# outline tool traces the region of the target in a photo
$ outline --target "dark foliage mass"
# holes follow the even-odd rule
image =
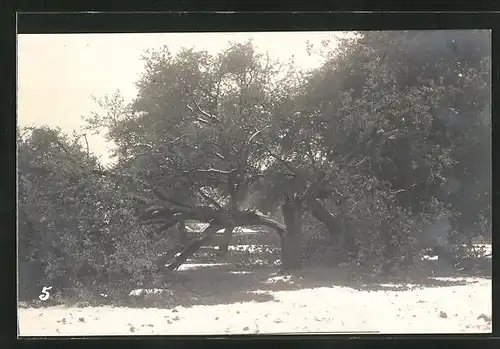
[[[28,300],[37,296],[42,285],[53,284],[59,290],[82,289],[119,294],[139,285],[152,285],[175,277],[175,271],[220,232],[218,258],[223,258],[242,227],[258,227],[279,241],[281,268],[295,271],[305,264],[322,263],[333,266],[348,262],[371,271],[386,273],[420,263],[422,254],[431,249],[454,266],[469,255],[474,237],[491,238],[490,89],[490,45],[488,31],[366,32],[340,41],[333,50],[326,41],[320,47],[308,46],[309,53],[324,56],[322,67],[302,72],[291,63],[281,63],[257,52],[251,42],[231,44],[216,56],[189,48],[173,56],[166,47],[144,54],[145,69],[137,84],[138,96],[128,105],[119,93],[96,100],[101,110],[86,118],[86,132],[104,132],[107,139],[116,145],[114,166],[104,169],[88,148],[85,134],[69,136],[50,128],[21,129],[18,134],[19,238],[19,267],[20,297]],[[188,230],[194,222],[207,224],[203,231],[191,234]]]

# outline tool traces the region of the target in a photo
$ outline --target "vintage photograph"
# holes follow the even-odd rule
[[[18,34],[18,123],[17,136],[18,196],[18,336],[201,335],[337,333],[341,334],[492,333],[491,242],[491,34],[489,30],[425,30],[419,31],[178,33],[132,34]]]

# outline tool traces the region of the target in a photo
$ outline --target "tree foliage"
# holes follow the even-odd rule
[[[458,218],[452,220],[453,228],[463,235],[472,233],[474,223],[489,216],[488,193],[490,189],[489,139],[490,94],[489,90],[490,68],[490,56],[488,34],[483,31],[449,31],[407,32],[366,32],[353,39],[343,40],[327,62],[309,78],[306,103],[301,114],[304,123],[313,116],[316,120],[312,126],[329,158],[338,163],[356,164],[357,176],[364,176],[363,182],[375,183],[378,190],[394,195],[395,204],[413,215],[438,216],[445,213]],[[347,196],[352,196],[354,188],[346,183],[348,190]]]

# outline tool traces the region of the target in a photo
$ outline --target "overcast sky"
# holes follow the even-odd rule
[[[273,58],[288,59],[293,56],[297,65],[304,68],[312,68],[321,64],[321,57],[316,55],[308,56],[305,49],[307,40],[318,44],[325,39],[333,39],[342,33],[336,32],[275,32],[271,33],[179,33],[141,34],[58,34],[18,35],[18,123],[22,126],[48,125],[53,127],[57,126],[68,132],[79,129],[82,125],[81,116],[97,110],[95,103],[91,100],[92,95],[99,97],[120,90],[126,99],[130,100],[135,97],[136,89],[134,84],[143,68],[143,63],[140,58],[145,49],[158,48],[166,44],[173,53],[184,47],[194,47],[216,53],[226,47],[229,41],[243,42],[251,38],[259,51],[266,52]],[[97,154],[102,156],[103,161],[108,162],[108,146],[102,138],[93,136],[90,140],[92,150]]]

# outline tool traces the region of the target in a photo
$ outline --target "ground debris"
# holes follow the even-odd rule
[[[477,319],[479,320],[482,319],[487,322],[491,322],[492,320],[491,316],[485,315],[487,314],[481,313],[483,314],[479,315]]]

